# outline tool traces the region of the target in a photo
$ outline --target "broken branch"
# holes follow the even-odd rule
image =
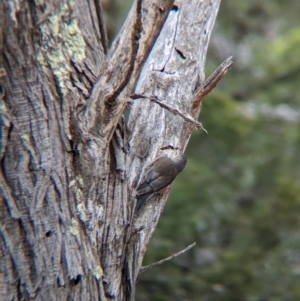
[[[200,103],[204,97],[205,96],[214,89],[220,80],[224,77],[231,67],[233,65],[232,56],[228,58],[205,80],[204,84],[199,87],[195,93],[194,100],[193,98],[192,106],[193,110],[198,108],[198,107]]]

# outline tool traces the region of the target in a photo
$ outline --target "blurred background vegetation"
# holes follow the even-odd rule
[[[144,266],[179,251],[196,240],[197,245],[185,254],[174,260],[141,275],[137,289],[137,301],[201,300],[208,301],[281,301],[300,300],[300,161],[300,110],[299,99],[300,75],[300,1],[223,0],[219,12],[208,53],[206,70],[207,76],[228,56],[233,55],[235,63],[232,69],[213,92],[205,100],[199,119],[208,131],[209,136],[195,130],[188,146],[187,152],[189,159],[187,167],[174,183],[171,194],[152,240],[144,261]],[[110,39],[114,36],[126,15],[132,1],[116,0],[104,2]]]

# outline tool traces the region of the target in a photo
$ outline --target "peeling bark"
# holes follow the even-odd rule
[[[91,0],[19,1],[4,0],[0,5],[0,20],[2,28],[0,35],[0,99],[1,117],[0,222],[0,300],[133,300],[136,283],[144,255],[169,193],[170,187],[152,196],[139,215],[134,215],[135,191],[143,169],[169,145],[184,151],[193,128],[182,118],[145,99],[133,100],[128,123],[122,115],[135,86],[135,94],[155,95],[172,107],[197,119],[202,102],[194,103],[195,93],[204,82],[204,70],[207,47],[220,0],[189,1],[137,0],[111,48],[107,49],[106,35],[100,2]]]

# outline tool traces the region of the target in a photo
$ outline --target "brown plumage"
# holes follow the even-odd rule
[[[165,156],[157,158],[149,167],[142,179],[137,188],[137,200],[136,211],[138,211],[151,194],[160,190],[171,184],[178,174],[183,170],[186,165],[187,161],[187,157],[184,153],[180,153],[174,158],[172,158]]]

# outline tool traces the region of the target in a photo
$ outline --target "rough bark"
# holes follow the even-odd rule
[[[196,118],[200,111],[201,101],[196,102],[199,89],[204,82],[204,70],[207,47],[220,0],[187,1],[137,0],[111,48],[107,49],[105,29],[99,0],[10,1],[5,0],[0,3],[0,20],[2,28],[0,35],[0,69],[1,145],[0,235],[0,300],[133,300],[134,288],[145,252],[169,193],[169,187],[152,197],[139,215],[134,215],[135,190],[143,168],[162,152],[161,148],[169,145],[184,151],[194,125],[146,99],[133,100],[128,123],[122,115],[135,85],[137,94],[155,95],[173,107]]]

